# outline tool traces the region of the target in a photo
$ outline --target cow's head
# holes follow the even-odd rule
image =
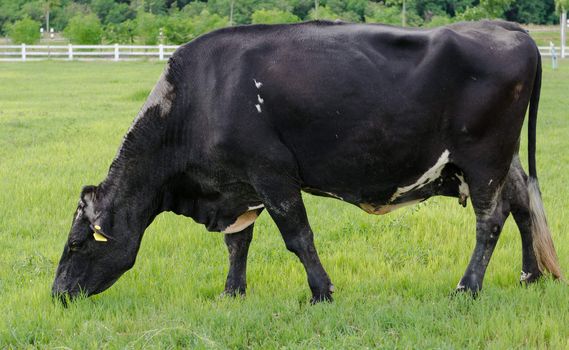
[[[125,272],[133,266],[140,243],[141,234],[137,234],[135,225],[128,219],[129,215],[120,210],[115,210],[113,205],[103,191],[94,186],[86,186],[82,191],[77,209],[74,215],[71,228],[56,274],[52,290],[54,297],[58,297],[65,301],[67,297],[73,298],[82,293],[88,296],[102,292],[108,288]]]

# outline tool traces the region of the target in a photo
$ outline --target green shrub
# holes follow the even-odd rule
[[[292,23],[299,22],[301,19],[292,13],[284,11],[274,9],[270,10],[261,9],[254,12],[251,17],[253,24],[269,24],[288,23]]]
[[[158,17],[150,13],[139,11],[136,18],[136,34],[140,42],[145,45],[154,45],[158,44],[160,32],[160,22]]]
[[[77,15],[70,20],[64,31],[65,36],[74,44],[84,44],[89,45],[101,43],[103,32],[101,24],[98,18],[95,14],[89,14],[87,15]]]
[[[24,43],[27,44],[33,44],[38,42],[40,38],[40,28],[41,24],[39,22],[35,21],[28,17],[24,17],[22,20],[17,21],[12,24],[7,26],[6,32],[11,39],[13,43],[18,44]]]

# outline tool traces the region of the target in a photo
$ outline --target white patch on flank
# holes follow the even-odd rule
[[[455,174],[455,175],[460,182],[459,187],[459,194],[468,197],[470,196],[469,187],[464,178],[464,176],[457,174]]]
[[[259,114],[260,113],[262,112],[261,106],[258,104],[255,105],[255,106]]]
[[[229,234],[239,232],[251,225],[255,221],[258,216],[257,212],[254,210],[250,210],[239,216],[234,223],[230,225],[222,231],[222,233]]]
[[[260,95],[257,95],[258,100],[259,104],[263,104],[264,103],[264,99],[262,99]]]
[[[257,89],[260,89],[261,88],[263,84],[261,82],[257,82],[256,79],[253,79],[255,85]]]
[[[489,186],[492,184],[493,180],[494,179],[490,179],[488,183],[488,187]]]
[[[264,205],[262,204],[259,205],[251,207],[248,207],[248,211],[259,209],[264,208]]]
[[[419,189],[439,178],[444,167],[450,160],[449,156],[450,152],[446,149],[441,155],[435,164],[429,169],[414,183],[410,185],[398,188],[391,197],[390,202],[394,201],[402,195],[410,191]]]

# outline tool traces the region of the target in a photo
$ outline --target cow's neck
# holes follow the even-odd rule
[[[138,121],[128,132],[118,153],[109,170],[108,176],[101,185],[104,194],[106,205],[119,215],[127,216],[134,235],[141,235],[144,230],[162,210],[161,206],[164,187],[168,180],[176,173],[177,169],[175,162],[168,154],[168,147],[163,143],[166,127],[159,124],[165,121],[153,116],[143,121]]]
[[[162,200],[164,189],[168,181],[184,168],[183,160],[175,157],[182,152],[172,152],[171,150],[180,150],[185,143],[186,119],[176,114],[174,106],[176,102],[177,90],[173,81],[175,77],[170,72],[172,61],[170,61],[124,138],[123,142],[109,170],[109,174],[102,185],[108,189],[109,200],[115,211],[126,211],[125,215],[138,222],[137,226],[143,231],[163,209]]]

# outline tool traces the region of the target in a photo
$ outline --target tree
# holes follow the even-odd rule
[[[430,21],[426,22],[425,22],[424,26],[429,28],[443,26],[452,23],[452,19],[449,17],[445,15],[435,15],[430,18]]]
[[[326,6],[319,6],[317,11],[314,9],[310,10],[308,15],[308,19],[317,20],[329,20],[333,21],[335,20],[342,19],[340,15],[335,13],[329,8]]]
[[[478,6],[468,8],[463,12],[457,16],[461,20],[473,20],[488,19],[501,18],[504,14],[505,10],[509,7],[513,0],[481,0]]]
[[[379,3],[369,3],[366,8],[365,15],[365,21],[369,23],[379,23],[397,25],[401,25],[401,11],[398,7],[392,6],[387,6],[383,4]]]
[[[110,43],[129,44],[133,44],[135,39],[136,33],[136,23],[130,19],[120,23],[109,23],[105,28],[104,35],[105,41]]]
[[[54,15],[51,21],[53,27],[57,30],[63,30],[68,24],[71,18],[82,15],[86,15],[91,13],[91,9],[88,5],[74,2],[68,2],[65,6],[61,8],[57,8],[53,10]]]
[[[505,12],[505,17],[507,20],[522,23],[545,24],[552,24],[556,22],[557,18],[555,14],[555,4],[554,0],[545,0],[541,1],[529,0],[515,0]]]
[[[217,14],[212,14],[205,10],[200,13],[199,16],[192,17],[190,21],[191,25],[188,40],[191,40],[200,35],[211,31],[220,28],[227,26],[228,22],[228,17],[222,17]]]
[[[556,10],[559,12],[564,12],[569,10],[569,0],[555,0],[556,6]]]
[[[161,24],[159,19],[156,15],[147,12],[139,11],[136,18],[136,34],[139,40],[145,45],[154,45],[158,44]]]
[[[40,22],[35,21],[28,17],[24,17],[23,19],[19,20],[12,24],[8,26],[6,31],[14,44],[19,44],[23,43],[28,44],[33,44],[38,42],[40,38]]]
[[[299,22],[300,18],[293,14],[289,12],[277,10],[266,10],[262,9],[254,12],[251,17],[253,24],[269,24],[288,23],[292,23]]]
[[[41,5],[45,15],[46,25],[46,30],[49,31],[50,29],[50,15],[52,7],[58,6],[62,3],[61,2],[60,0],[41,0]]]
[[[88,44],[86,45],[99,44],[101,41],[103,32],[100,21],[95,14],[89,14],[87,15],[77,15],[70,20],[64,31],[65,36],[74,44]]]

